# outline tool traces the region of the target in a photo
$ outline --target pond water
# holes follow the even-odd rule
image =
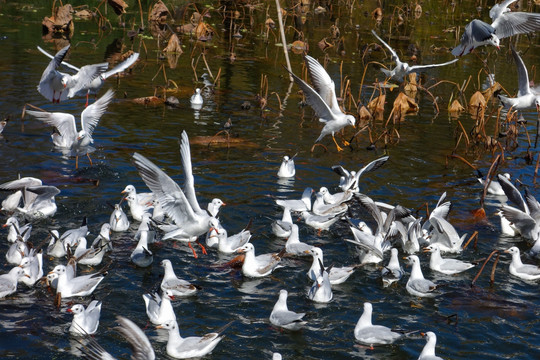
[[[34,176],[62,190],[57,197],[58,211],[54,217],[34,224],[31,240],[35,245],[44,241],[50,228],[64,230],[77,226],[87,216],[92,240],[111,213],[110,204],[118,203],[127,183],[144,192],[146,187],[131,161],[132,154],[139,151],[181,184],[183,179],[178,142],[182,129],[189,133],[197,194],[202,204],[217,196],[228,204],[220,212],[220,221],[230,234],[238,232],[253,218],[252,241],[258,254],[279,251],[285,242],[273,236],[269,224],[282,215],[273,198],[299,197],[305,187],[337,189],[339,178],[330,168],[338,164],[354,170],[385,154],[391,157],[385,166],[363,177],[359,188],[375,200],[417,209],[427,202],[431,210],[445,190],[453,204],[450,220],[460,234],[479,231],[478,248],[467,248],[459,258],[470,261],[484,258],[494,249],[505,249],[516,243],[523,251],[529,247],[520,238],[501,237],[496,211],[499,199],[486,197],[486,220],[475,221],[471,212],[479,207],[482,189],[470,167],[457,160],[446,158],[455,151],[486,173],[495,155],[482,144],[466,148],[464,139],[455,147],[461,132],[458,119],[468,133],[476,121],[466,112],[452,119],[447,110],[450,99],[458,97],[456,87],[472,77],[463,97],[467,100],[485,79],[482,59],[507,91],[514,93],[518,80],[506,39],[500,51],[485,47],[452,65],[432,70],[422,76],[426,88],[442,80],[448,81],[430,89],[441,111],[437,114],[431,96],[420,90],[416,96],[419,112],[406,116],[394,129],[387,145],[380,139],[372,150],[366,130],[344,152],[337,152],[329,136],[322,140],[328,151],[320,147],[310,150],[322,127],[309,108],[298,107],[302,99],[297,86],[289,84],[277,27],[265,38],[267,13],[277,23],[275,3],[246,4],[205,1],[197,5],[209,11],[205,20],[216,32],[209,42],[195,42],[187,36],[181,37],[183,51],[173,68],[160,51],[165,44],[147,30],[131,39],[129,31],[141,26],[137,2],[130,2],[123,29],[110,9],[107,16],[113,28],[100,29],[96,20],[76,19],[69,62],[77,66],[101,62],[112,54],[133,50],[142,54],[129,75],[105,84],[116,91],[116,99],[109,106],[94,133],[96,151],[92,154],[93,166],[82,156],[76,170],[74,158],[66,158],[51,146],[50,128],[29,117],[19,119],[24,105],[29,103],[47,110],[81,114],[86,99],[78,98],[58,104],[48,103],[35,89],[48,60],[35,48],[39,46],[54,54],[64,43],[41,38],[41,20],[50,14],[49,2],[1,2],[0,7],[0,75],[1,113],[11,119],[0,137],[0,183],[22,176]],[[440,276],[428,269],[428,256],[420,254],[425,276],[445,285],[435,299],[416,299],[404,290],[408,274],[395,286],[383,289],[376,265],[360,268],[346,283],[335,286],[333,302],[316,305],[305,296],[311,284],[305,275],[311,261],[287,258],[273,275],[259,280],[244,279],[239,271],[217,266],[232,259],[213,250],[195,260],[190,249],[182,243],[163,242],[150,248],[156,255],[151,268],[136,268],[129,260],[138,223],[133,222],[128,231],[111,235],[115,249],[106,259],[113,262],[110,272],[91,297],[103,301],[101,320],[95,339],[113,355],[128,359],[129,346],[114,329],[116,315],[125,316],[144,328],[159,358],[166,358],[166,333],[149,326],[142,297],[161,279],[160,259],[170,258],[178,276],[203,287],[197,296],[173,302],[182,335],[203,335],[235,319],[225,337],[208,359],[270,359],[272,352],[280,352],[285,359],[416,359],[426,341],[417,333],[388,346],[367,349],[355,343],[353,330],[366,301],[373,303],[374,323],[408,330],[433,331],[438,335],[437,354],[446,359],[540,358],[538,284],[521,281],[508,275],[509,256],[501,256],[492,287],[489,282],[490,263],[473,288],[470,284],[480,266],[457,276]],[[382,50],[364,51],[367,45],[377,43],[370,30],[392,35],[391,44],[407,61],[415,47],[419,63],[446,62],[453,58],[446,49],[456,45],[456,34],[445,30],[465,25],[476,16],[487,21],[489,9],[437,0],[424,5],[422,15],[416,19],[413,12],[401,12],[404,22],[399,25],[400,1],[383,1],[383,22],[377,26],[371,15],[378,2],[331,2],[323,14],[314,14],[315,3],[293,23],[290,3],[286,20],[288,41],[299,38],[291,26],[301,27],[313,58],[328,60],[327,68],[339,92],[342,74],[350,80],[351,92],[357,101],[363,79],[361,101],[366,104],[383,75],[371,61],[390,65]],[[55,309],[53,296],[45,287],[27,288],[22,284],[16,294],[0,301],[0,358],[69,359],[76,357],[78,341],[67,332],[72,318],[66,311],[70,301]],[[344,221],[320,233],[300,222],[300,240],[323,247],[326,265],[356,264],[359,260],[353,246],[343,241],[353,235]],[[506,150],[498,171],[511,173],[538,195],[535,179],[536,149],[528,147],[527,135],[521,128],[516,147]],[[307,326],[300,332],[283,332],[271,326],[268,318],[281,288],[289,290],[289,309],[306,313]],[[198,112],[190,108],[189,99],[206,69],[202,52],[213,75],[221,74],[214,93],[206,94],[204,106]],[[529,68],[539,62],[538,36],[513,39]],[[220,131],[229,118],[233,122],[232,133],[239,141],[228,146],[200,145],[203,139]],[[132,99],[164,93],[167,74],[169,93],[179,98],[179,107],[133,103]],[[283,155],[297,155],[295,180],[281,181],[276,176]],[[373,138],[380,136],[399,90],[387,91],[384,120],[370,124]],[[316,44],[324,38],[333,43],[330,27],[335,24],[340,30],[343,43],[323,52]],[[267,107],[262,111],[255,96],[261,93],[261,77],[268,79]],[[537,115],[532,111],[523,113],[529,133],[534,135]],[[302,56],[289,52],[294,73],[302,74]],[[352,214],[373,225],[369,215],[353,204]],[[194,9],[190,7],[173,23],[186,24]],[[65,261],[46,257],[44,272]],[[485,131],[495,135],[495,117],[491,117]],[[152,3],[141,1],[145,20]],[[491,102],[485,114],[496,114],[497,103]],[[0,252],[8,251],[9,243],[1,241]],[[8,272],[10,266],[2,263],[0,273]],[[246,100],[251,103],[251,109],[241,109]],[[351,137],[354,130],[346,128],[346,136]],[[72,300],[87,304],[90,298]],[[96,271],[80,266],[82,272]],[[347,101],[348,110],[356,112]]]

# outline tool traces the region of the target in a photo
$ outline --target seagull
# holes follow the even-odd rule
[[[51,235],[51,239],[48,245],[47,250],[47,255],[58,257],[62,257],[66,256],[66,251],[67,247],[74,247],[79,239],[82,237],[86,237],[89,233],[88,231],[87,220],[84,216],[81,226],[77,228],[66,230],[60,237],[57,230],[53,230],[49,232]]]
[[[330,133],[339,152],[343,150],[337,143],[334,136],[335,132],[339,131],[348,125],[355,127],[356,120],[354,116],[344,114],[339,107],[336,96],[334,82],[326,71],[317,60],[305,54],[304,58],[314,89],[293,73],[290,72],[298,86],[301,88],[308,104],[312,107],[315,113],[319,117],[319,121],[325,124],[320,135],[314,143],[317,143]],[[350,144],[345,142],[346,146]]]
[[[120,204],[115,204],[114,209],[109,219],[110,229],[115,232],[121,232],[125,231],[129,229],[130,223],[127,216],[123,210]]]
[[[21,282],[30,287],[34,286],[35,283],[43,277],[43,255],[41,250],[36,254],[34,249],[30,249],[29,254],[22,259],[19,265],[24,271],[25,276],[19,278],[19,282]]]
[[[237,249],[248,243],[251,237],[251,233],[248,229],[251,224],[251,220],[247,227],[237,234],[230,236],[229,237],[225,228],[218,226],[214,226],[210,229],[209,233],[213,234],[209,236],[218,238],[217,243],[218,251],[225,254],[230,254],[234,253]]]
[[[189,141],[187,133],[183,131],[181,137],[180,146],[180,150],[185,179],[184,186],[184,190],[157,166],[143,156],[137,153],[133,155],[134,163],[138,170],[143,180],[154,194],[167,215],[176,224],[177,228],[173,231],[165,235],[163,239],[170,238],[181,239],[186,241],[196,257],[196,253],[190,243],[194,241],[200,245],[204,253],[207,253],[202,244],[198,243],[197,237],[207,232],[211,226],[210,220],[211,216],[200,208],[195,192]]]
[[[322,230],[326,230],[328,229],[341,218],[340,214],[336,215],[316,215],[307,211],[302,211],[301,216],[305,223],[315,229],[320,233]]]
[[[123,335],[130,344],[132,349],[131,359],[138,360],[155,360],[155,354],[151,344],[144,332],[134,323],[130,320],[121,316],[117,316],[116,318],[119,324],[116,330]],[[86,358],[90,360],[114,360],[116,359],[95,341],[94,337],[86,337],[89,339],[89,343],[83,345],[79,348]]]
[[[201,109],[204,102],[203,98],[201,94],[201,89],[196,87],[195,92],[191,97],[190,100],[191,107],[196,110],[200,110]]]
[[[418,358],[418,360],[443,360],[442,358],[435,355],[435,350],[437,339],[436,334],[432,332],[428,332],[424,334],[427,338],[427,341],[421,353]]]
[[[211,202],[208,203],[207,207],[207,211],[212,217],[217,218],[217,216],[221,207],[222,206],[226,206],[226,202],[225,204],[221,199],[217,198],[213,198]]]
[[[21,190],[17,190],[16,192],[12,194],[5,198],[2,202],[2,206],[0,210],[0,211],[4,211],[8,213],[12,213],[16,211],[19,206],[20,202],[22,198],[22,192]]]
[[[112,251],[112,242],[110,238],[111,232],[111,228],[109,223],[104,223],[101,227],[99,235],[93,240],[92,245],[93,248],[98,248],[105,247],[105,251]]]
[[[61,150],[65,150],[67,155],[72,156],[76,156],[76,168],[78,168],[78,157],[86,154],[92,166],[92,160],[88,154],[96,150],[90,145],[94,143],[92,135],[102,116],[106,111],[108,106],[114,95],[114,91],[109,89],[104,95],[95,102],[83,110],[81,114],[81,130],[77,132],[75,117],[70,114],[58,112],[51,113],[28,110],[26,112],[37,119],[52,126],[56,129],[51,136],[54,145]]]
[[[456,259],[442,258],[441,253],[440,246],[435,243],[425,248],[424,252],[431,252],[430,263],[430,269],[445,274],[449,275],[458,274],[475,266],[473,264]]]
[[[9,181],[0,185],[0,190],[16,190],[16,192],[5,199],[2,203],[2,209],[8,211],[13,212],[19,209],[20,199],[21,197],[25,206],[30,206],[38,195],[28,190],[29,187],[43,186],[42,180],[32,177],[25,177],[17,179]]]
[[[372,304],[365,301],[363,313],[356,324],[354,331],[354,335],[357,341],[368,346],[392,344],[396,340],[400,338],[402,334],[393,331],[389,328],[385,326],[372,324]]]
[[[136,221],[143,221],[143,217],[146,215],[151,215],[153,208],[153,203],[149,202],[144,204],[140,204],[137,200],[136,196],[132,194],[128,194],[123,198],[127,201],[132,218]]]
[[[87,241],[86,237],[80,237],[78,240],[78,244],[73,256],[79,259],[77,263],[82,265],[95,266],[99,265],[102,261],[108,246],[108,244],[103,245],[95,247],[93,245],[87,249]]]
[[[307,244],[300,241],[299,236],[299,229],[297,224],[291,224],[291,233],[286,242],[285,247],[287,253],[291,255],[301,256],[305,256],[310,254],[309,252],[314,246]]]
[[[288,157],[290,156],[284,156],[278,172],[277,176],[281,178],[290,178],[295,176],[295,169],[294,158],[296,155],[291,158]]]
[[[8,231],[7,240],[10,242],[14,242],[21,236],[25,242],[30,236],[32,228],[32,224],[28,223],[20,227],[17,218],[14,216],[12,216],[7,219],[5,224],[3,226],[4,228],[8,227]]]
[[[312,187],[307,187],[303,192],[301,199],[276,199],[275,201],[277,205],[283,208],[287,208],[291,211],[296,212],[309,211],[312,209],[311,198],[313,191]]]
[[[432,213],[429,219],[430,224],[433,226],[433,230],[430,235],[431,235],[431,244],[438,244],[439,248],[442,252],[457,253],[462,252],[462,245],[468,234],[464,234],[460,237],[457,232],[453,225],[443,218],[438,216],[436,216]]]
[[[62,62],[66,54],[70,47],[69,44],[56,53],[43,73],[38,86],[38,92],[50,101],[58,103],[74,96],[79,92],[88,88],[94,79],[107,70],[108,63],[103,63],[84,66],[78,70],[77,74],[71,75],[60,72],[56,69]]]
[[[407,283],[406,286],[407,291],[412,295],[420,297],[433,297],[436,295],[434,292],[438,286],[430,280],[426,280],[423,276],[418,256],[414,255],[410,255],[406,258],[412,266],[411,274]]]
[[[107,78],[124,71],[133,65],[138,59],[140,53],[133,53],[123,61],[117,65],[112,69],[101,73],[91,81],[89,85],[86,88],[82,89],[75,94],[75,96],[83,96],[87,95],[91,93],[96,95],[99,90],[104,84]],[[64,61],[60,64],[80,73],[81,69]],[[38,50],[48,57],[54,60],[54,56],[53,56],[38,46]]]
[[[319,303],[327,303],[331,301],[333,297],[333,293],[331,288],[331,284],[329,280],[329,275],[326,269],[320,263],[320,272],[317,277],[310,289],[308,293],[308,298],[313,301]]]
[[[184,297],[190,296],[196,293],[198,289],[197,287],[184,280],[180,279],[176,276],[170,260],[164,258],[160,264],[164,269],[164,276],[160,286],[162,291],[165,292],[169,291],[173,296]]]
[[[124,189],[121,193],[126,194],[126,198],[131,195],[134,199],[134,203],[128,202],[133,217],[136,218],[133,214],[133,210],[131,208],[132,205],[136,206],[136,213],[138,205],[139,206],[146,210],[146,208],[150,209],[153,205],[154,195],[153,193],[137,193],[136,189],[133,185],[129,184]]]
[[[28,220],[38,220],[54,216],[57,210],[57,206],[55,200],[55,196],[59,194],[60,190],[54,186],[48,186],[45,185],[41,186],[35,186],[26,188],[26,190],[36,195],[35,199],[30,203],[25,203],[25,206],[16,209],[23,214]]]
[[[389,50],[392,56],[392,60],[397,64],[392,70],[388,70],[383,68],[380,69],[385,75],[387,78],[391,78],[398,81],[403,81],[403,78],[410,73],[420,70],[429,69],[435,67],[445,66],[454,63],[460,59],[456,59],[444,63],[423,65],[417,65],[409,66],[409,63],[401,62],[397,54],[393,48],[382,39],[378,36],[374,30],[371,30],[372,34]]]
[[[12,243],[8,249],[5,256],[8,263],[15,265],[20,265],[23,258],[29,255],[30,248],[26,242],[19,238],[16,242]]]
[[[255,256],[255,249],[253,244],[249,242],[236,250],[236,253],[245,253],[245,258],[242,267],[242,271],[243,275],[253,278],[260,278],[271,274],[278,266],[286,250],[284,249],[279,253],[271,253]]]
[[[148,248],[148,229],[142,232],[138,242],[135,248],[131,254],[130,258],[133,263],[139,267],[147,267],[151,265],[153,261],[153,254]]]
[[[317,277],[321,272],[321,267],[324,267],[323,252],[319,247],[313,247],[305,253],[312,254],[312,264],[310,268],[306,274],[311,281],[316,281]],[[337,267],[333,266],[328,269],[329,273],[329,280],[331,285],[337,285],[342,283],[346,281],[353,273],[357,267],[353,266]]]
[[[465,28],[465,30],[460,40],[460,44],[451,51],[454,56],[460,56],[468,54],[477,47],[484,45],[493,45],[499,49],[500,39],[519,34],[534,32],[540,30],[540,14],[521,12],[511,12],[508,6],[518,0],[507,0],[493,7],[489,14],[492,20],[491,25],[477,19],[472,20]]]
[[[0,275],[0,299],[5,297],[16,292],[17,288],[18,281],[21,277],[26,276],[23,269],[19,266],[15,266],[6,274]]]
[[[324,204],[331,205],[339,205],[348,201],[352,199],[353,195],[353,193],[350,189],[344,192],[340,192],[332,194],[329,191],[326,187],[322,187],[319,189],[319,193],[321,193]]]
[[[157,293],[149,294],[144,294],[143,297],[146,307],[146,312],[151,323],[155,325],[161,325],[169,321],[176,321],[176,316],[171,302],[174,298],[170,290],[166,290],[168,291],[162,292],[161,298]]]
[[[388,264],[382,268],[381,272],[383,287],[388,287],[393,283],[400,280],[404,273],[403,269],[399,263],[398,252],[397,248],[391,248],[391,257]]]
[[[202,337],[190,337],[182,338],[179,331],[178,325],[176,320],[171,320],[156,327],[159,328],[168,330],[168,338],[166,350],[168,355],[177,359],[196,358],[203,357],[211,352],[223,338],[222,334],[233,322],[228,323],[216,332],[206,334]]]
[[[359,192],[359,180],[361,176],[365,173],[376,170],[386,163],[390,156],[384,156],[380,158],[372,161],[362,168],[357,172],[353,171],[349,171],[344,168],[340,165],[336,165],[332,166],[332,170],[337,173],[341,177],[340,183],[340,187],[342,191],[352,190],[354,192]]]
[[[503,196],[505,195],[505,193],[499,182],[495,179],[492,179],[489,184],[489,185],[487,189],[487,193],[492,195]],[[477,170],[477,179],[484,188],[486,180],[484,180],[484,177],[480,170]],[[506,177],[509,181],[511,177],[509,173],[507,173],[502,174],[502,176]]]
[[[57,265],[50,273],[58,274],[57,294],[60,294],[61,298],[66,298],[80,296],[87,296],[93,293],[93,292],[106,275],[100,272],[92,274],[69,278],[67,266],[61,265]]]
[[[279,297],[273,308],[269,319],[272,324],[279,327],[289,330],[296,331],[300,329],[307,323],[301,319],[305,316],[305,313],[297,313],[288,309],[287,302],[287,298],[288,294],[287,290],[281,289],[279,295]]]
[[[289,237],[291,232],[292,218],[290,210],[287,206],[283,210],[282,219],[274,221],[271,226],[273,231],[274,235],[280,238],[285,238]]]
[[[324,199],[324,194],[320,191],[316,193],[316,198],[312,205],[312,210],[313,214],[321,216],[336,216],[343,215],[348,209],[348,205],[344,203],[336,204],[325,204]]]
[[[99,323],[102,301],[93,300],[86,308],[81,304],[76,304],[66,310],[74,315],[69,331],[73,334],[82,336],[96,334]]]
[[[511,44],[511,49],[517,69],[518,75],[518,90],[517,97],[511,98],[501,95],[497,96],[505,107],[515,110],[521,110],[534,107],[536,108],[537,112],[540,112],[540,93],[533,91],[530,87],[528,72],[526,67],[523,61],[513,46]]]
[[[540,279],[540,269],[537,265],[527,264],[523,264],[521,260],[520,253],[519,249],[514,246],[503,252],[511,254],[512,260],[509,267],[509,271],[511,274],[524,280],[536,280]]]

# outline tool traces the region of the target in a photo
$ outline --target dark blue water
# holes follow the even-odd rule
[[[371,144],[365,132],[351,148],[337,154],[330,138],[322,140],[329,152],[319,147],[311,154],[310,149],[322,128],[309,109],[301,110],[297,85],[289,87],[276,29],[264,40],[265,7],[237,7],[240,17],[233,24],[241,28],[242,38],[231,38],[216,1],[203,3],[210,7],[208,22],[217,31],[213,41],[204,44],[183,38],[183,51],[174,70],[160,57],[156,38],[137,36],[131,41],[126,32],[139,22],[136,2],[125,17],[127,29],[118,28],[118,19],[108,10],[114,29],[99,32],[96,22],[76,19],[72,53],[68,61],[79,66],[103,61],[106,48],[119,38],[124,48],[142,53],[131,75],[105,85],[116,89],[116,97],[94,133],[96,152],[92,153],[93,167],[82,157],[77,171],[74,159],[65,158],[51,146],[50,129],[32,118],[19,119],[25,102],[50,110],[81,114],[85,99],[76,99],[60,104],[49,104],[35,89],[48,60],[36,50],[37,44],[54,54],[56,45],[41,38],[41,18],[50,13],[49,3],[1,3],[0,27],[2,58],[0,64],[1,114],[12,117],[0,140],[0,183],[14,179],[19,175],[38,177],[62,190],[57,197],[58,211],[54,218],[34,224],[32,242],[41,244],[50,228],[64,230],[77,226],[86,215],[93,236],[110,217],[110,204],[117,203],[126,184],[134,184],[139,191],[147,190],[130,160],[134,151],[148,157],[179,183],[183,182],[178,142],[182,129],[190,136],[196,188],[201,205],[217,196],[227,203],[220,213],[220,220],[230,234],[238,232],[253,218],[253,241],[257,253],[278,252],[285,244],[271,234],[270,222],[282,215],[274,204],[273,197],[299,197],[305,187],[325,186],[334,191],[339,177],[329,169],[336,163],[353,170],[386,153],[391,157],[387,165],[363,178],[360,190],[375,199],[416,209],[427,201],[431,209],[445,190],[453,204],[450,220],[461,234],[479,231],[478,248],[465,250],[460,258],[468,261],[486,257],[493,249],[504,249],[516,244],[522,249],[528,248],[520,238],[501,237],[496,212],[498,199],[486,198],[486,221],[474,221],[470,212],[478,208],[482,191],[471,169],[460,161],[445,159],[453,152],[459,132],[457,120],[451,120],[446,110],[450,97],[457,95],[456,86],[446,83],[429,90],[439,98],[440,113],[436,116],[430,95],[418,92],[419,112],[402,120],[386,146],[381,139],[373,152],[365,149]],[[244,279],[239,271],[218,267],[233,258],[213,252],[195,259],[186,245],[167,242],[151,247],[156,256],[152,267],[140,270],[130,262],[137,222],[127,232],[113,234],[114,252],[106,258],[113,266],[92,297],[103,301],[102,316],[96,339],[115,356],[128,358],[129,346],[114,329],[116,314],[130,318],[145,330],[159,358],[166,358],[166,333],[148,326],[142,296],[161,279],[160,259],[171,259],[177,275],[203,287],[197,296],[173,303],[182,335],[201,335],[236,320],[209,359],[268,358],[277,350],[287,359],[339,359],[343,358],[416,359],[425,342],[417,335],[371,351],[355,344],[353,330],[366,300],[373,303],[375,323],[409,330],[432,331],[438,335],[437,354],[447,359],[539,358],[538,283],[527,283],[508,275],[509,256],[501,256],[492,287],[489,282],[490,263],[473,289],[470,285],[479,267],[458,276],[438,276],[427,268],[428,257],[420,253],[425,276],[446,285],[435,299],[417,299],[405,291],[406,278],[393,287],[383,289],[375,265],[359,269],[346,283],[334,287],[334,300],[328,304],[315,304],[306,297],[310,285],[305,274],[311,262],[303,259],[286,259],[271,277],[256,280]],[[44,287],[29,289],[21,285],[16,294],[0,301],[0,358],[74,359],[78,343],[67,333],[71,319],[66,301],[59,310],[53,306],[53,295]],[[310,54],[323,62],[325,55],[316,45],[338,18],[344,45],[327,51],[329,73],[340,87],[340,69],[351,80],[352,94],[357,98],[364,71],[363,47],[376,41],[369,32],[376,25],[369,15],[376,2],[355,3],[352,16],[345,5],[334,3],[333,12],[320,15],[307,12],[304,33],[310,45]],[[407,16],[401,26],[390,21],[395,2],[386,3],[380,33],[391,29],[398,37],[391,42],[407,60],[409,43],[417,45],[422,63],[450,61],[450,54],[431,47],[454,47],[455,35],[442,30],[464,24],[479,15],[471,6],[446,13],[447,2],[439,1],[424,6],[424,14],[417,20]],[[353,236],[345,223],[339,223],[321,234],[299,222],[301,241],[323,247],[326,264],[354,264],[359,261],[353,247],[342,239]],[[460,84],[472,76],[464,97],[469,98],[485,77],[480,60],[473,53],[454,65],[429,72],[426,87],[444,79]],[[214,76],[221,67],[220,84],[198,113],[189,108],[189,98],[197,85],[191,66],[191,53],[196,60],[203,49]],[[509,172],[539,194],[534,179],[536,149],[531,148],[532,164],[525,161],[528,145],[525,133],[521,129],[515,150],[508,149],[498,171]],[[308,326],[298,333],[281,332],[267,321],[280,289],[288,289],[290,309],[307,313]],[[506,41],[498,54],[490,48],[478,49],[483,60],[490,52],[488,66],[510,93],[518,84]],[[180,98],[179,108],[134,104],[131,99],[151,95],[165,83],[160,66],[179,87],[179,91],[167,93]],[[486,173],[494,156],[480,143],[465,149],[463,139],[456,151]],[[238,143],[230,147],[198,145],[201,136],[213,136],[230,117]],[[296,154],[297,175],[294,181],[280,182],[276,176],[282,156]],[[537,37],[517,41],[528,67],[538,62]],[[369,64],[364,81],[363,101],[370,99],[375,81],[383,79],[377,65]],[[381,134],[397,93],[388,91],[384,120],[371,123],[374,138]],[[268,75],[268,105],[262,112],[255,97],[260,92],[261,75]],[[368,52],[364,60],[388,63],[381,51]],[[527,129],[533,133],[537,114],[526,111]],[[301,74],[301,55],[290,54],[295,73]],[[475,121],[466,113],[458,118],[469,132]],[[368,214],[353,206],[353,214],[372,224]],[[64,261],[46,258],[45,272]],[[198,76],[206,71],[202,58],[197,65]],[[251,110],[240,109],[243,101],[251,101]],[[485,129],[494,135],[493,117]],[[286,102],[281,110],[274,92]],[[8,249],[7,240],[0,243],[2,254]],[[237,60],[229,61],[231,45]],[[268,13],[276,21],[273,3]],[[7,272],[10,266],[2,264],[0,272]],[[91,297],[72,301],[89,303]],[[485,21],[488,8],[479,13]],[[498,105],[491,102],[488,114]],[[83,273],[97,270],[80,268]]]

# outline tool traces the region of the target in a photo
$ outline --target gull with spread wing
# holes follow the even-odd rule
[[[491,10],[489,14],[493,22],[489,24],[477,19],[472,20],[465,28],[465,30],[460,40],[460,44],[451,51],[454,56],[461,56],[469,53],[476,48],[483,45],[492,45],[499,48],[500,44],[500,39],[515,35],[539,31],[540,29],[540,14],[523,12],[513,12],[507,7],[518,0],[508,0],[496,5]]]
[[[428,69],[435,67],[445,66],[454,63],[460,59],[456,59],[443,63],[436,64],[418,65],[409,66],[409,64],[400,60],[395,50],[381,38],[378,36],[374,30],[371,30],[372,34],[389,50],[392,56],[392,60],[397,64],[392,70],[388,70],[383,68],[379,69],[385,74],[385,77],[393,79],[397,81],[403,81],[404,76],[416,71]]]
[[[56,129],[51,136],[54,145],[60,149],[66,150],[66,155],[72,156],[76,156],[76,168],[78,168],[78,156],[87,155],[91,165],[92,163],[89,153],[96,150],[90,145],[94,143],[92,135],[101,117],[105,112],[114,95],[114,91],[108,90],[103,96],[91,105],[85,108],[81,114],[81,130],[77,131],[75,116],[70,114],[58,112],[51,113],[28,110],[26,112],[37,119],[52,126]]]
[[[344,150],[337,144],[334,136],[335,132],[339,131],[348,125],[355,127],[356,120],[354,116],[344,114],[338,104],[336,95],[334,82],[326,71],[317,60],[307,55],[304,58],[314,88],[308,85],[307,83],[291,72],[291,74],[297,84],[302,90],[307,102],[313,109],[318,117],[320,122],[325,123],[320,135],[314,143],[317,143],[330,133],[338,151]],[[349,142],[345,142],[346,147]]]

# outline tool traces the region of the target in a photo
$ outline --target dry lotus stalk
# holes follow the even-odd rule
[[[172,35],[169,39],[167,47],[163,50],[163,52],[168,53],[176,53],[181,54],[184,52],[183,51],[180,44],[178,36],[176,34],[172,34]]]
[[[267,27],[271,29],[275,29],[275,23],[272,18],[268,18],[265,23]]]
[[[367,106],[368,110],[373,114],[380,113],[384,112],[385,99],[386,95],[385,94],[381,94],[376,98],[371,101]]]
[[[418,111],[418,106],[413,99],[409,97],[404,93],[400,92],[396,98],[393,105],[393,111],[395,119],[402,119],[405,115],[410,113],[414,113]]]
[[[62,32],[68,34],[72,34],[74,30],[74,25],[72,19],[72,15],[73,9],[70,4],[66,4],[66,5],[55,8],[53,11],[54,14],[50,17],[45,17],[42,22],[43,34],[58,32]]]
[[[460,102],[456,99],[454,99],[448,110],[451,116],[456,117],[463,111],[466,109],[460,104]]]
[[[414,98],[417,92],[417,88],[416,73],[415,74],[414,72],[409,74],[409,81],[405,84],[404,89],[405,93],[410,97]]]
[[[120,16],[121,15],[127,12],[126,11],[125,9],[128,7],[128,4],[122,0],[108,0],[108,3],[112,8],[116,15]]]
[[[149,97],[136,98],[132,100],[134,103],[146,105],[159,105],[164,103],[164,100],[155,96],[147,96]]]
[[[314,9],[314,13],[318,15],[319,14],[325,13],[326,11],[326,9],[321,6],[319,6]]]
[[[415,19],[417,19],[421,17],[422,13],[422,7],[421,5],[417,3],[415,7],[414,14]]]
[[[202,20],[197,26],[195,30],[195,35],[197,39],[201,41],[205,41],[211,38],[213,34],[213,31],[211,27],[204,22]]]
[[[86,19],[88,19],[94,17],[95,14],[91,12],[88,10],[85,9],[80,11],[75,12],[75,17]]]
[[[490,101],[490,99],[494,96],[492,95],[498,91],[502,90],[502,86],[497,82],[495,82],[491,87],[482,92],[483,95],[486,102]]]
[[[381,8],[376,8],[371,14],[373,19],[377,21],[381,21],[383,16],[383,12]]]
[[[338,27],[334,25],[333,24],[330,28],[331,39],[336,40],[340,38],[340,31]]]
[[[307,43],[299,40],[295,41],[291,44],[291,51],[296,54],[301,54],[305,51],[309,51],[309,47]]]
[[[149,21],[159,22],[162,23],[166,21],[168,16],[170,16],[170,13],[168,9],[164,3],[160,0],[156,2],[149,13],[149,18],[148,16]]]
[[[373,118],[370,112],[366,107],[367,106],[362,106],[358,111],[358,116],[359,120],[366,121],[368,121],[372,119]]]
[[[483,116],[483,112],[486,107],[486,101],[484,97],[480,91],[476,91],[472,96],[469,102],[469,113],[474,117],[479,116]]]
[[[325,50],[334,46],[333,44],[328,42],[327,39],[328,38],[323,38],[322,40],[318,42],[318,45],[321,50],[321,51],[325,51]]]

